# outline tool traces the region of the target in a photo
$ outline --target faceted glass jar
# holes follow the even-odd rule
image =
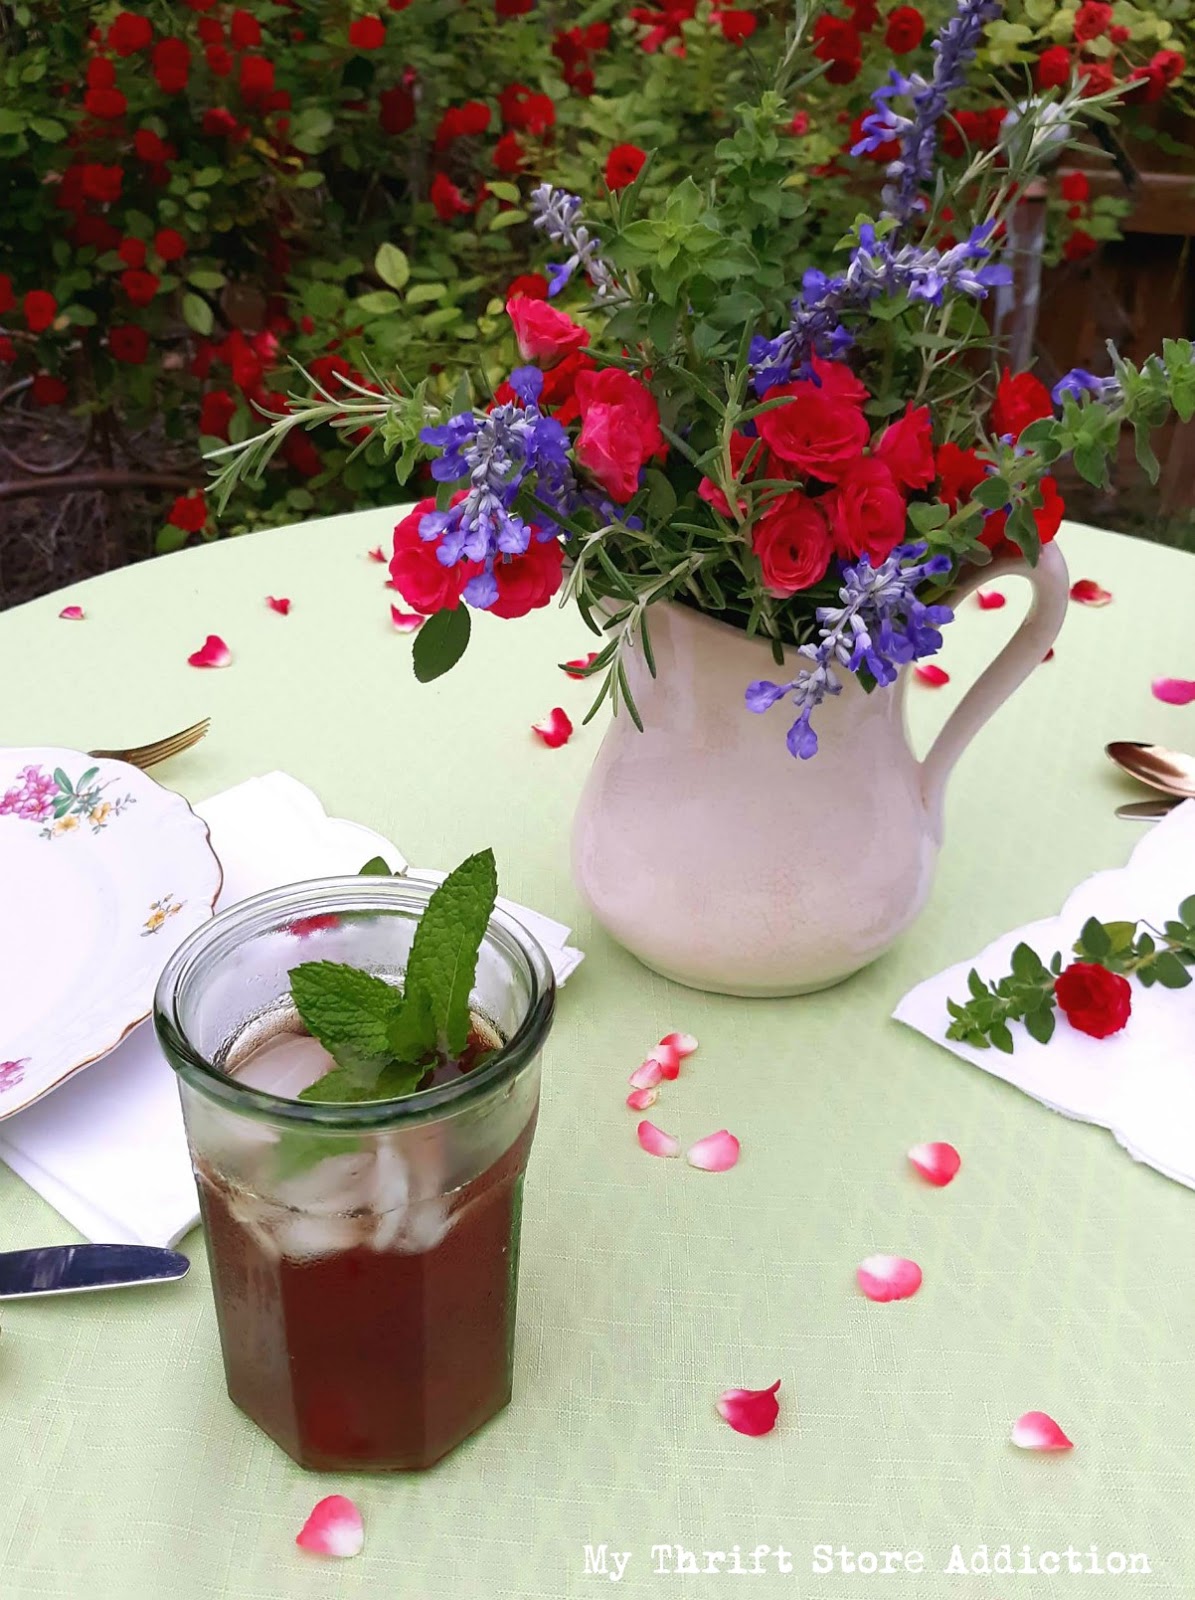
[[[553,1017],[556,984],[540,944],[513,918],[495,910],[480,953],[471,1009],[502,1041],[500,1048],[465,1075],[397,1100],[347,1104],[308,1103],[240,1083],[232,1074],[267,1037],[302,1029],[289,1003],[289,969],[311,959],[343,962],[400,982],[416,928],[436,884],[411,878],[354,877],[312,881],[247,899],[204,926],[177,950],[158,983],[153,1020],[162,1048],[176,1071],[201,1202],[228,1388],[231,1399],[303,1467],[326,1470],[406,1470],[430,1467],[510,1400],[522,1186],[538,1108],[541,1049]]]

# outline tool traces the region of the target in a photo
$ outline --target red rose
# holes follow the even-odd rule
[[[889,14],[885,38],[886,46],[896,54],[907,53],[917,48],[921,43],[926,30],[926,25],[921,13],[911,6],[903,5],[898,7]]]
[[[1072,1027],[1094,1038],[1104,1038],[1123,1029],[1131,1013],[1131,987],[1126,978],[1094,963],[1073,962],[1055,979],[1054,994],[1058,1004]]]
[[[736,432],[731,435],[729,447],[731,464],[736,480],[741,482],[741,468],[757,441],[743,433]],[[729,517],[731,513],[730,504],[723,490],[707,477],[702,477],[698,487],[698,496],[724,516]],[[745,503],[740,500],[740,511]]]
[[[506,132],[499,139],[494,147],[493,158],[495,168],[500,172],[513,177],[522,170],[524,152],[516,134],[512,132]]]
[[[575,446],[576,458],[614,499],[625,503],[637,491],[640,469],[647,460],[664,452],[666,444],[660,431],[658,406],[654,397],[644,384],[621,369],[608,368],[599,372],[582,372],[577,375],[575,389],[583,426]]]
[[[240,60],[238,76],[238,85],[242,99],[247,103],[252,104],[270,93],[274,89],[275,71],[273,63],[265,57],[246,53]]]
[[[1071,74],[1071,59],[1069,51],[1063,45],[1056,45],[1045,50],[1037,61],[1035,72],[1036,87],[1040,90],[1063,86],[1069,81]]]
[[[495,0],[495,14],[502,19],[529,14],[534,8],[535,0]]]
[[[1021,433],[1034,421],[1053,416],[1054,408],[1049,389],[1030,372],[1022,372],[1013,377],[1006,366],[1001,376],[991,410],[991,424],[995,434],[1019,439]]]
[[[149,340],[147,332],[142,328],[132,325],[110,327],[108,338],[109,350],[115,360],[128,364],[139,365],[144,362],[148,350]]]
[[[1156,52],[1148,64],[1150,70],[1160,74],[1168,86],[1173,83],[1184,73],[1186,66],[1185,57],[1178,51],[1166,49]]]
[[[889,467],[882,461],[873,457],[862,457],[853,461],[828,499],[827,509],[836,550],[842,557],[857,557],[866,553],[874,567],[882,562],[905,536],[907,514],[905,500]]]
[[[40,334],[51,326],[57,314],[57,303],[53,294],[43,290],[31,290],[24,296],[23,309],[27,326],[32,333]]]
[[[225,390],[212,390],[205,394],[201,400],[199,427],[202,435],[227,439],[229,426],[237,408],[236,400],[231,393]]]
[[[437,172],[434,176],[430,190],[430,198],[440,220],[447,222],[457,215],[468,214],[472,209],[457,186],[442,172]]]
[[[1032,511],[1040,543],[1047,544],[1055,538],[1065,512],[1065,503],[1058,491],[1056,481],[1051,475],[1041,478],[1042,505]],[[1017,556],[1021,554],[1019,548],[1005,537],[1008,513],[1003,508],[986,516],[979,540],[995,553]]]
[[[0,273],[0,316],[12,310],[15,305],[15,298],[11,278],[8,274]]]
[[[168,160],[169,147],[156,132],[149,129],[139,129],[134,136],[133,145],[136,155],[145,162],[159,164]]]
[[[225,43],[225,33],[223,25],[217,18],[201,17],[197,25],[198,38],[206,45]]]
[[[158,291],[160,284],[158,276],[149,271],[138,269],[127,269],[120,274],[120,283],[131,303],[137,306],[144,306],[150,303]]]
[[[87,63],[87,84],[89,88],[110,88],[115,85],[116,77],[116,70],[113,62],[108,57],[94,57]]]
[[[852,82],[861,69],[861,39],[858,31],[852,22],[822,14],[814,24],[813,37],[815,42],[814,55],[820,60],[830,64],[825,76],[828,82],[840,85]]]
[[[101,204],[114,203],[120,196],[123,179],[123,170],[118,166],[108,166],[98,163],[85,163],[81,169],[80,183],[84,197]]]
[[[437,555],[439,540],[424,541],[418,533],[422,517],[436,509],[434,498],[425,498],[394,527],[393,554],[389,568],[391,581],[410,606],[426,615],[458,606],[466,583],[483,570],[481,562],[467,561],[448,566],[441,565]]]
[[[773,388],[763,397],[768,400],[791,396],[788,403],[762,413],[757,422],[759,434],[778,458],[823,481],[835,482],[853,461],[858,460],[870,437],[869,427],[857,404],[837,394],[823,379],[822,387],[807,379]]]
[[[620,190],[632,184],[638,176],[646,160],[646,154],[641,148],[629,143],[623,143],[614,147],[608,155],[605,168],[605,180],[608,188],[612,191]]]
[[[383,91],[379,96],[379,124],[385,133],[396,136],[408,131],[415,121],[415,100],[411,90],[401,85]]]
[[[87,114],[101,121],[116,121],[123,117],[127,109],[127,101],[125,96],[120,90],[112,88],[89,88],[84,95],[84,108]]]
[[[1080,62],[1078,69],[1078,74],[1082,84],[1082,95],[1088,97],[1103,93],[1112,88],[1115,82],[1114,70],[1110,64],[1102,62]]]
[[[303,432],[293,431],[287,436],[281,452],[288,466],[304,478],[314,477],[324,470],[324,463],[319,451],[312,441],[309,435]],[[272,405],[271,409],[278,409],[277,405]]]
[[[973,492],[989,473],[974,449],[964,449],[953,443],[948,442],[939,447],[936,456],[936,467],[939,480],[938,497],[954,512],[960,504],[969,500]]]
[[[523,84],[512,84],[499,97],[501,114],[507,126],[541,137],[554,126],[556,119],[555,105],[550,96],[532,91]],[[470,102],[468,106],[484,110],[486,119],[485,126],[489,124],[489,110],[477,102]]]
[[[195,490],[176,498],[167,517],[169,523],[189,533],[195,533],[201,531],[205,525],[207,518],[206,504],[203,492],[199,490]]]
[[[16,349],[11,339],[6,335],[0,333],[0,363],[10,363],[16,360]]]
[[[876,456],[888,466],[896,482],[906,490],[927,489],[936,476],[929,408],[921,407],[914,411],[910,402],[903,417],[886,428],[874,452]]]
[[[521,274],[508,286],[507,300],[520,297],[531,299],[544,300],[548,299],[548,284],[546,278],[540,273]]]
[[[234,61],[232,54],[225,46],[219,44],[206,47],[205,58],[208,68],[215,77],[225,77],[230,76],[233,69]]]
[[[1113,6],[1098,0],[1083,0],[1076,14],[1074,24],[1074,39],[1081,44],[1085,44],[1106,33],[1113,20]]]
[[[152,71],[160,89],[165,93],[176,94],[185,91],[188,82],[191,56],[189,48],[184,40],[176,38],[166,38],[159,41],[154,47],[151,58]]]
[[[152,25],[147,18],[122,10],[114,19],[107,31],[107,45],[121,58],[127,57],[147,47],[151,43],[153,35]]]
[[[255,48],[262,43],[262,32],[258,20],[250,13],[242,9],[238,9],[233,12],[230,24],[230,36],[233,46],[239,50]]]
[[[798,490],[782,496],[759,521],[752,531],[752,545],[760,561],[765,587],[773,596],[786,597],[815,584],[825,575],[833,550],[831,534],[820,504]]]
[[[1067,239],[1063,247],[1063,256],[1067,261],[1074,262],[1085,259],[1097,251],[1099,247],[1098,241],[1088,232],[1077,227]]]
[[[154,247],[159,257],[165,262],[171,262],[181,258],[186,253],[187,243],[184,237],[174,229],[166,228],[160,230],[155,234]]]
[[[852,13],[855,26],[861,32],[870,32],[878,23],[880,19],[876,0],[846,0],[847,7]]]
[[[459,107],[450,107],[442,116],[435,135],[435,148],[442,151],[457,138],[480,135],[488,130],[491,119],[491,110],[483,102],[470,101]]]
[[[544,301],[524,298],[509,299],[506,308],[514,327],[518,349],[523,360],[541,362],[548,366],[588,342],[589,332],[565,314],[557,311]]]
[[[28,394],[32,404],[38,407],[46,407],[63,404],[67,400],[69,392],[67,384],[61,378],[45,373],[39,373],[34,378]]]
[[[1062,178],[1060,184],[1060,191],[1062,198],[1069,202],[1086,202],[1090,194],[1090,185],[1086,173],[1079,171],[1073,171],[1065,174]]]
[[[756,16],[748,11],[736,9],[712,10],[709,19],[719,26],[724,38],[731,43],[740,44],[755,33],[758,24]]]
[[[350,25],[348,32],[348,41],[357,51],[373,51],[381,48],[385,42],[385,22],[378,16],[367,16],[355,19]]]
[[[541,410],[550,411],[563,426],[569,425],[580,416],[580,408],[576,395],[576,383],[580,373],[596,371],[596,364],[584,350],[579,349],[571,353],[545,373],[539,404]]]
[[[496,561],[493,572],[498,588],[498,598],[489,609],[490,614],[507,619],[517,618],[548,604],[561,587],[563,566],[563,547],[556,537],[540,543],[533,533],[527,551],[523,554]]]
[[[204,113],[201,126],[204,136],[217,137],[236,135],[241,131],[233,114],[225,107],[210,108]]]

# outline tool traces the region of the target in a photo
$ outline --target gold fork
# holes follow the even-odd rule
[[[165,738],[144,745],[121,749],[95,749],[88,752],[92,758],[119,760],[145,770],[193,747],[207,734],[210,724],[210,718],[206,718],[190,727]]]

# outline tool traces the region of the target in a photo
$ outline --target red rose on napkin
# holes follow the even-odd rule
[[[1104,1038],[1124,1028],[1131,1014],[1131,986],[1124,977],[1094,963],[1076,962],[1068,966],[1055,981],[1054,990],[1056,1000],[1071,1026],[1095,1038]]]

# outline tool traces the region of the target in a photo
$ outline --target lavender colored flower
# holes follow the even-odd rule
[[[469,488],[458,505],[424,514],[418,531],[424,540],[438,539],[437,559],[447,567],[463,561],[482,562],[484,570],[469,581],[463,592],[467,604],[485,610],[499,597],[493,569],[496,561],[526,552],[533,530],[513,506],[525,481],[532,476],[537,498],[565,516],[576,504],[577,492],[568,458],[568,434],[556,420],[541,413],[536,405],[504,404],[487,414],[468,412],[452,417],[445,425],[424,428],[420,439],[444,452],[432,465],[432,475],[440,482],[453,483],[468,479]],[[537,517],[537,538],[544,542],[559,535],[559,526],[548,513]],[[511,379],[518,393],[518,370]]]
[[[745,697],[748,710],[761,714],[790,694],[799,714],[786,735],[791,755],[806,760],[817,753],[818,741],[810,722],[813,713],[826,697],[841,693],[840,669],[854,674],[865,668],[880,687],[893,683],[902,665],[935,653],[942,645],[941,627],[953,619],[953,611],[947,606],[926,604],[917,597],[916,587],[928,578],[941,577],[951,569],[950,557],[939,555],[927,558],[925,544],[899,546],[877,567],[864,555],[856,564],[843,566],[839,607],[820,607],[815,614],[821,630],[818,643],[801,646],[797,653],[813,664],[785,685],[759,679],[748,686]]]
[[[579,197],[545,183],[537,187],[530,196],[534,227],[541,229],[551,241],[565,244],[571,255],[562,263],[548,263],[549,296],[554,297],[564,288],[578,269],[583,269],[593,285],[597,300],[608,301],[618,297],[620,289],[612,268],[600,255],[601,241],[591,234],[580,215],[582,202]]]

